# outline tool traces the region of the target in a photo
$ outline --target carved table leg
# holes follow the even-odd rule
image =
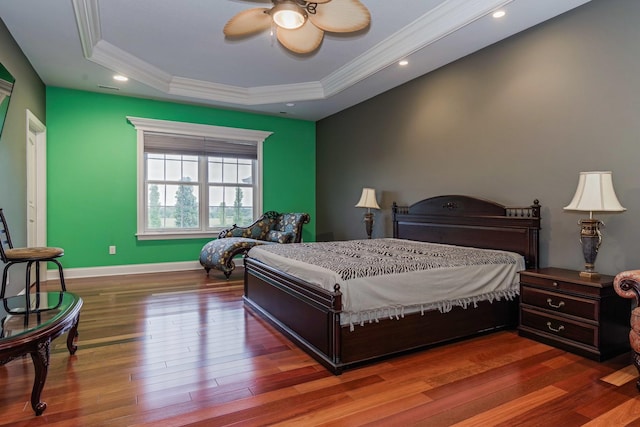
[[[74,340],[78,335],[77,328],[78,330],[79,320],[79,315],[75,318],[73,326],[71,328],[68,333],[67,340],[67,346],[68,350],[71,355],[75,354],[75,353],[77,349],[77,345],[74,344]]]
[[[50,339],[37,343],[37,350],[30,353],[35,369],[35,378],[31,396],[31,404],[34,411],[37,416],[41,415],[48,405],[44,402],[40,401],[41,394],[45,383],[48,371],[50,352]]]

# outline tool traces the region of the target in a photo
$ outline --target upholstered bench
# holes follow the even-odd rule
[[[208,275],[210,269],[214,268],[223,272],[228,279],[235,267],[234,256],[245,255],[253,247],[257,245],[282,243],[299,243],[302,238],[302,226],[310,221],[310,216],[306,213],[280,213],[273,211],[267,211],[257,221],[246,227],[234,226],[221,232],[216,240],[209,242],[202,248],[199,260]]]
[[[614,288],[617,294],[625,298],[629,298],[634,300],[633,307],[636,307],[631,311],[630,323],[631,329],[629,333],[629,337],[630,345],[633,351],[633,363],[640,374],[640,308],[638,305],[640,297],[640,270],[631,270],[622,272],[616,275],[614,281]],[[640,391],[640,379],[636,382],[636,386]]]

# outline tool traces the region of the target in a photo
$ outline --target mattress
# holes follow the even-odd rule
[[[525,268],[524,257],[514,252],[464,247],[387,238],[360,240],[256,246],[249,251],[248,256],[286,273],[332,292],[337,284],[342,294],[341,324],[352,327],[378,321],[382,318],[402,318],[405,314],[437,309],[443,312],[450,311],[454,306],[471,307],[480,301],[490,301],[515,298],[519,293],[518,272]]]

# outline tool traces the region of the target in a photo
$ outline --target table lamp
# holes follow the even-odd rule
[[[590,278],[598,278],[600,274],[595,271],[594,265],[597,254],[602,241],[602,235],[600,231],[600,226],[605,224],[601,221],[593,218],[593,212],[622,212],[626,210],[619,202],[615,193],[612,182],[612,171],[594,171],[590,172],[580,172],[578,186],[572,201],[563,210],[589,212],[589,219],[581,219],[578,223],[581,227],[580,240],[585,260],[585,270],[579,273],[581,277]]]
[[[371,188],[363,188],[360,200],[359,199],[358,203],[354,206],[360,208],[365,208],[368,210],[364,215],[364,221],[368,238],[371,239],[372,233],[372,229],[374,221],[374,215],[371,211],[371,209],[381,209],[376,200],[375,190]]]

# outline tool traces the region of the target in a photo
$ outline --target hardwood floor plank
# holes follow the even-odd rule
[[[338,402],[335,404],[327,406],[312,413],[306,413],[300,417],[290,418],[275,425],[284,426],[321,425],[336,421],[348,415],[358,414],[378,407],[382,404],[399,401],[403,401],[408,398],[421,393],[430,386],[421,380],[413,380],[391,385],[381,390],[378,384],[372,386],[373,390],[368,390],[365,392],[361,389],[354,392],[346,393],[353,398],[345,402]],[[358,396],[364,394],[367,398],[359,400]]]
[[[529,411],[532,407],[536,407],[557,399],[561,399],[566,396],[566,392],[553,386],[549,386],[542,389],[521,397],[499,406],[494,409],[479,414],[457,423],[453,425],[459,427],[485,425],[493,425],[507,421],[524,412]]]
[[[553,386],[563,390],[568,394],[561,399],[552,401],[542,406],[532,409],[517,416],[502,424],[504,426],[525,425],[532,420],[543,420],[548,425],[556,425],[565,427],[580,426],[592,419],[579,413],[575,409],[587,402],[592,402],[600,396],[607,393],[610,389],[609,385],[597,380],[600,376],[600,371],[597,367],[589,368],[589,364],[596,364],[588,360],[586,365],[576,361],[585,367],[585,370],[559,381],[555,382]],[[572,410],[567,408],[575,408]]]
[[[321,426],[333,426],[337,425],[346,426],[363,426],[383,418],[390,420],[395,420],[395,415],[403,412],[409,409],[414,408],[429,402],[431,400],[422,393],[415,395],[411,395],[401,399],[393,399],[380,403],[376,406],[367,408],[361,411],[351,413],[347,413],[324,424],[318,424]],[[390,421],[386,426],[400,425]]]
[[[587,427],[600,427],[621,426],[625,426],[632,422],[640,420],[640,400],[636,399],[628,400],[584,425]]]
[[[621,386],[630,381],[634,381],[638,379],[638,372],[634,365],[630,365],[602,378],[601,380],[617,386]]]

